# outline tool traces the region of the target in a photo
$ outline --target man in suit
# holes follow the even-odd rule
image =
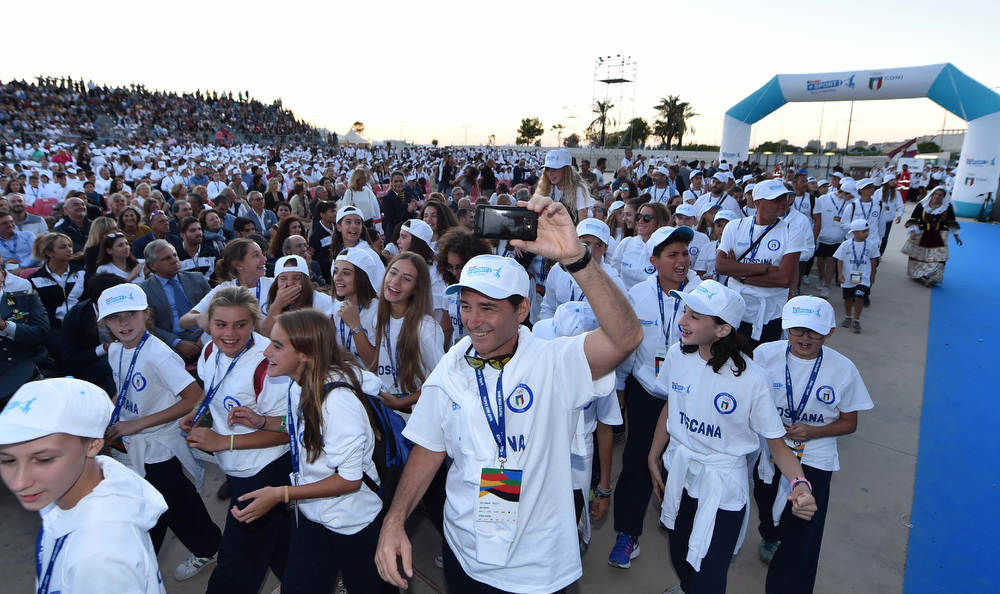
[[[0,270],[0,403],[2,403],[24,384],[39,376],[36,364],[44,362],[47,356],[45,345],[50,329],[48,315],[39,297],[27,280],[9,274],[4,270]]]
[[[278,221],[275,213],[264,208],[264,199],[262,194],[257,191],[251,191],[248,196],[248,201],[250,205],[250,210],[244,215],[253,222],[257,232],[263,236],[267,237],[272,226],[277,225]]]
[[[102,273],[94,276],[87,284],[86,297],[69,310],[64,319],[63,326],[62,360],[64,373],[103,386],[112,397],[116,394],[115,385],[107,355],[107,350],[111,343],[111,337],[106,328],[99,328],[97,324],[97,311],[94,305],[104,290],[126,282],[116,274]]]
[[[156,240],[165,240],[169,243],[174,246],[175,250],[179,251],[184,248],[181,239],[177,236],[169,233],[169,219],[166,213],[162,211],[154,211],[149,218],[149,225],[151,232],[137,239],[133,246],[133,252],[137,259],[142,259],[145,249],[150,243]]]
[[[331,284],[331,266],[333,257],[331,251],[332,239],[336,223],[336,204],[332,202],[321,202],[317,207],[317,219],[319,223],[319,228],[313,231],[309,239],[309,247],[312,248],[314,261],[319,264],[321,273],[327,284]]]
[[[182,272],[180,262],[175,247],[164,240],[155,240],[146,246],[144,253],[145,260],[152,273],[150,277],[140,285],[146,294],[149,305],[154,311],[156,322],[155,335],[172,348],[186,361],[190,362],[196,359],[202,347],[200,327],[184,331],[179,325],[180,317],[187,313],[210,291],[210,287],[204,276],[196,272]]]

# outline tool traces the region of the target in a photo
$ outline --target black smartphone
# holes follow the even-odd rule
[[[494,206],[481,205],[476,208],[474,226],[474,235],[481,238],[492,239],[519,239],[527,241],[534,241],[537,236],[537,213],[524,207]]]

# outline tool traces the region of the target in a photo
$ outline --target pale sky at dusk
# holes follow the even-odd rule
[[[398,2],[324,3],[299,1],[227,3],[195,2],[150,3],[110,1],[86,5],[61,0],[40,5],[21,2],[7,7],[6,49],[0,80],[63,75],[115,86],[135,82],[171,91],[246,90],[265,103],[281,96],[286,107],[316,125],[342,133],[357,119],[366,124],[365,136],[376,140],[400,137],[428,144],[435,137],[443,144],[482,143],[493,133],[499,143],[513,143],[521,117],[540,117],[546,128],[543,145],[555,145],[554,123],[579,133],[593,119],[594,65],[599,56],[629,55],[637,63],[634,114],[652,120],[658,98],[677,94],[701,115],[688,123],[697,131],[684,140],[718,144],[724,112],[777,74],[886,68],[949,62],[988,87],[1000,87],[1000,45],[993,30],[1000,17],[1000,3],[975,0],[954,4],[920,1],[802,3],[764,9],[758,3],[721,0],[708,5],[656,1],[627,3],[599,2]],[[852,140],[885,141],[938,132],[945,111],[927,99],[855,103]],[[752,145],[782,137],[798,145],[818,136],[823,112],[822,140],[845,143],[849,103],[788,104],[753,127]],[[946,128],[964,128],[965,123],[949,113]]]

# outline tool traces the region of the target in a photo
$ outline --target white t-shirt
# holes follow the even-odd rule
[[[377,374],[382,383],[384,391],[401,397],[407,395],[399,385],[398,379],[399,357],[398,351],[399,345],[399,334],[402,328],[404,320],[393,318],[390,314],[388,326],[388,341],[383,336],[377,352],[378,358]],[[443,331],[439,323],[430,316],[425,315],[421,320],[419,328],[419,339],[421,363],[425,376],[429,375],[443,356]],[[373,343],[379,342],[377,337]]]
[[[707,204],[718,204],[722,210],[730,210],[738,213],[742,211],[739,203],[736,199],[725,193],[717,199],[710,193],[703,193],[694,203],[696,211],[701,212],[701,208]]]
[[[811,196],[808,194],[804,194],[801,196],[795,196],[791,205],[790,208],[798,211],[805,216],[811,221],[814,213]]]
[[[258,414],[268,416],[287,416],[287,378],[270,378],[266,376],[267,361],[262,353],[269,343],[268,337],[253,333],[254,344],[238,360],[230,373],[226,373],[233,360],[221,353],[212,341],[207,342],[198,359],[198,374],[204,383],[206,394],[217,384],[218,388],[209,405],[213,423],[212,430],[221,435],[243,435],[253,433],[253,429],[240,424],[229,426],[227,420],[228,412],[237,406],[247,406]],[[216,461],[227,475],[240,478],[250,477],[288,451],[290,445],[286,444],[266,448],[215,452]]]
[[[692,230],[694,235],[688,247],[691,262],[695,262],[702,251],[710,242],[709,238],[706,234],[693,229]]]
[[[646,243],[641,236],[635,236],[625,238],[618,244],[613,257],[613,262],[618,263],[620,277],[627,290],[631,290],[636,285],[647,280],[650,276],[655,274],[656,270],[649,260],[649,256],[646,251]]]
[[[782,308],[787,301],[788,287],[761,287],[740,283],[736,277],[729,277],[728,286],[744,298],[746,306],[742,320],[753,324],[753,339],[759,339],[761,330],[766,323],[780,317]],[[784,256],[790,254],[798,255],[808,248],[800,228],[791,226],[786,220],[780,219],[761,242],[741,260],[745,263],[769,263],[772,267],[779,266]],[[755,217],[747,217],[730,222],[725,228],[717,251],[727,253],[731,250],[737,258],[747,251],[751,244],[766,231],[767,226],[755,225]]]
[[[617,389],[624,389],[625,380],[629,374],[633,375],[646,391],[657,398],[666,399],[667,393],[656,389],[656,381],[658,365],[657,354],[663,355],[669,347],[680,340],[680,332],[677,322],[683,314],[683,303],[660,288],[658,275],[654,273],[646,281],[635,286],[628,293],[628,299],[640,322],[643,332],[643,338],[638,348],[617,368]],[[689,269],[687,279],[681,291],[690,292],[698,285],[699,280],[693,270]]]
[[[870,230],[869,238],[877,241],[881,241],[881,235],[884,231],[884,225],[882,219],[883,210],[880,203],[873,201],[865,202],[858,198],[853,202],[851,210],[853,211],[852,220],[864,219],[868,221]]]
[[[812,392],[797,422],[816,427],[826,426],[838,420],[841,413],[873,409],[873,404],[870,395],[855,365],[846,357],[825,345],[822,349],[823,359]],[[795,411],[789,408],[787,391],[785,387],[786,352],[789,344],[787,340],[760,344],[754,352],[754,360],[768,372],[773,382],[772,397],[779,416],[785,425],[791,426]],[[820,470],[840,471],[836,437],[822,437],[805,442],[801,463]],[[815,360],[803,360],[789,353],[787,357],[787,365],[793,388],[793,403],[795,410],[799,407],[814,366]]]
[[[666,206],[671,198],[677,194],[676,190],[668,184],[662,190],[654,186],[646,189],[646,193],[649,193],[651,197],[651,202],[655,202],[660,203]]]
[[[447,473],[444,536],[466,574],[476,580],[502,590],[514,592],[551,592],[565,587],[582,576],[572,495],[570,452],[576,426],[573,412],[614,389],[612,374],[593,381],[584,350],[585,335],[546,341],[536,338],[523,326],[519,331],[517,352],[503,370],[507,459],[506,468],[523,471],[517,522],[476,522],[476,511],[483,468],[499,468],[498,449],[484,412],[474,371],[463,358],[472,341],[467,338],[450,350],[426,382],[403,435],[431,451],[446,452],[454,461]],[[500,372],[486,365],[483,374],[493,416],[497,414],[496,388]]]
[[[586,301],[586,297],[571,274],[565,271],[560,265],[556,264],[550,270],[545,282],[545,293],[541,306],[538,319],[542,320],[553,317],[556,309],[559,305],[571,301]],[[602,263],[602,268],[623,293],[628,294],[616,270],[608,264]]]
[[[799,260],[801,262],[807,261],[813,256],[815,249],[814,221],[796,209],[790,209],[788,213],[785,217],[791,225],[797,226],[798,230],[805,242],[806,248],[800,253]]]
[[[863,242],[857,242],[851,237],[844,241],[833,255],[835,259],[843,261],[843,274],[844,278],[841,284],[841,288],[852,288],[858,285],[871,287],[871,277],[873,270],[872,258],[880,258],[879,245],[879,239],[873,239],[871,235]],[[854,272],[861,272],[862,277],[860,283],[851,282],[851,277]]]
[[[268,277],[262,277],[258,281],[255,287],[249,289],[251,294],[254,295],[261,307],[262,314],[266,316],[268,309],[268,296],[271,284],[275,280]],[[193,308],[193,310],[202,313],[207,313],[211,301],[217,291],[224,287],[231,286],[239,286],[238,280],[234,279],[219,284],[203,297]]]
[[[773,405],[771,380],[766,371],[751,359],[744,357],[747,367],[738,378],[734,374],[731,360],[717,372],[696,352],[684,355],[678,342],[668,352],[656,382],[658,390],[667,394],[669,417],[667,423],[670,443],[664,456],[665,468],[671,473],[671,462],[679,445],[701,456],[724,454],[732,457],[733,470],[725,475],[722,498],[719,508],[728,511],[737,511],[748,504],[747,455],[756,451],[760,444],[759,436],[771,439],[784,437],[786,431]],[[685,487],[692,498],[699,498],[699,466],[693,464],[687,471]]]
[[[701,190],[688,189],[683,192],[682,196],[682,200],[686,203],[695,204],[705,191]]]
[[[380,485],[380,478],[372,458],[375,444],[375,439],[365,407],[353,391],[343,387],[335,388],[328,393],[322,405],[322,422],[323,450],[317,458],[310,463],[304,440],[304,422],[300,405],[301,388],[296,382],[289,382],[286,392],[291,401],[290,409],[299,446],[300,484],[316,483],[337,474],[347,481],[362,481],[359,490],[337,496],[303,500],[299,500],[299,509],[307,519],[323,525],[335,533],[347,535],[355,534],[370,524],[382,510],[382,501],[361,479],[366,474]],[[369,372],[358,369],[363,391],[377,392],[380,385],[377,378]],[[329,381],[346,381],[340,374],[330,376]]]
[[[357,350],[356,337],[351,335],[351,329],[343,321],[340,314],[341,307],[348,307],[345,301],[337,301],[333,303],[331,317],[339,344],[352,354],[366,366]],[[368,306],[361,309],[360,314],[360,323],[363,334],[374,344],[378,299],[373,299]]]
[[[584,186],[577,186],[576,197],[575,203],[576,207],[576,211],[587,209],[590,203],[590,197],[589,192]],[[552,200],[557,202],[562,200],[563,194],[561,190],[557,187],[553,186],[551,190],[551,196]]]
[[[697,272],[704,272],[706,279],[710,278],[716,280],[724,285],[729,277],[725,275],[719,275],[716,270],[715,264],[717,259],[718,245],[718,239],[704,246],[692,268]]]
[[[831,193],[826,193],[817,200],[816,209],[821,215],[821,227],[818,240],[820,244],[837,245],[844,241],[850,221],[846,219],[851,215],[850,208],[851,201],[843,200]]]
[[[131,271],[126,271],[119,268],[112,262],[109,262],[96,268],[95,274],[114,274],[126,280],[130,277]],[[132,281],[140,281],[145,279],[145,271],[140,268],[140,274]]]
[[[881,205],[883,211],[881,219],[883,226],[896,218],[900,218],[904,213],[904,205],[901,194],[898,190],[894,190],[892,196],[887,200],[883,200],[883,189],[879,188],[873,195],[873,200]]]

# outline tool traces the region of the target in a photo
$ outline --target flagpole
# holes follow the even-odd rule
[[[845,146],[845,166],[846,164],[846,160],[849,155],[849,150],[850,146],[849,142],[851,133],[853,115],[854,101],[852,101],[851,104],[849,119],[849,125],[847,133],[847,138]]]

